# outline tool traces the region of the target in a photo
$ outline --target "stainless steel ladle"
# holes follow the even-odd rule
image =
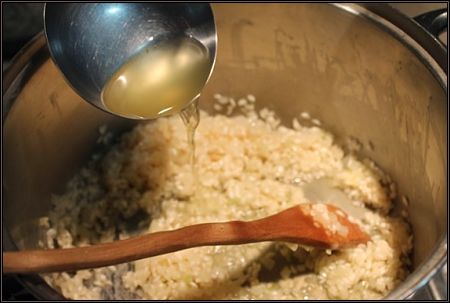
[[[119,67],[145,47],[165,40],[187,35],[196,39],[208,49],[211,75],[216,55],[216,49],[217,35],[211,5],[203,3],[47,3],[44,12],[45,33],[52,58],[72,87],[82,98],[101,109],[110,112],[103,104],[101,97],[102,90],[109,79]]]

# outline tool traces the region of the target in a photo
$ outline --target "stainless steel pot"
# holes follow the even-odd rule
[[[407,197],[414,236],[413,274],[386,298],[393,299],[409,298],[435,275],[446,261],[447,247],[447,56],[445,48],[416,23],[384,5],[266,4],[214,4],[213,8],[218,28],[218,55],[214,73],[202,96],[201,107],[210,111],[212,94],[218,92],[236,96],[252,93],[258,97],[258,105],[273,108],[287,124],[303,110],[323,121],[323,127],[342,138],[355,137],[364,145],[374,148],[362,148],[361,155],[370,157],[396,181],[400,195]],[[109,115],[89,105],[71,90],[49,57],[44,38],[40,34],[16,58],[4,77],[3,100],[3,194],[4,244],[7,249],[34,248],[43,235],[37,226],[37,219],[48,211],[50,194],[60,191],[64,183],[97,147],[98,127],[103,124],[117,132],[129,128],[132,122]],[[46,285],[38,276],[25,276],[20,279],[41,298],[60,298],[59,294]]]

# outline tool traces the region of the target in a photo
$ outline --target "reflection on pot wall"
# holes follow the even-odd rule
[[[203,99],[207,100],[215,92],[229,92],[237,97],[254,91],[262,104],[275,108],[287,124],[303,110],[315,117],[319,117],[324,127],[343,137],[350,136],[357,138],[365,148],[363,154],[375,160],[397,182],[399,193],[407,196],[411,203],[410,214],[413,222],[416,242],[421,244],[416,247],[415,258],[416,263],[424,259],[445,229],[446,219],[445,187],[446,147],[445,93],[440,84],[417,58],[397,40],[362,19],[349,17],[345,12],[338,12],[332,7],[315,5],[291,7],[266,4],[257,7],[241,5],[239,14],[233,13],[232,8],[226,5],[216,5],[219,45],[216,69],[208,85]],[[434,210],[429,211],[431,202]]]

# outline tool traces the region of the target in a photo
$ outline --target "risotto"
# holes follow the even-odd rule
[[[185,128],[178,115],[139,125],[125,135],[103,156],[96,155],[68,184],[64,194],[53,197],[53,208],[48,217],[41,220],[47,235],[45,246],[50,248],[82,246],[126,238],[140,234],[173,229],[199,223],[233,220],[251,220],[274,214],[296,204],[309,202],[303,187],[318,180],[325,180],[345,195],[359,215],[354,218],[372,238],[367,244],[336,251],[317,249],[284,243],[266,242],[242,245],[199,247],[116,266],[73,272],[45,274],[44,279],[68,298],[80,299],[379,299],[386,295],[407,276],[412,242],[411,232],[405,216],[396,215],[392,208],[396,197],[395,188],[387,177],[370,162],[358,160],[352,153],[347,153],[333,141],[333,136],[320,128],[317,120],[310,126],[301,125],[307,113],[302,113],[289,127],[281,125],[274,113],[266,109],[256,112],[254,108],[255,97],[251,95],[238,100],[216,95],[215,116],[201,111],[201,122],[196,133],[196,158],[195,175],[191,169]],[[238,108],[241,114],[231,116]]]

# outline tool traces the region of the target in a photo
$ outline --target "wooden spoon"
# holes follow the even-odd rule
[[[333,249],[343,248],[367,242],[369,238],[367,234],[362,231],[357,224],[351,222],[346,214],[337,207],[327,204],[308,204],[298,205],[271,216],[253,221],[233,221],[221,223],[208,223],[193,225],[170,231],[157,232],[129,239],[83,247],[47,250],[37,250],[10,252],[3,252],[3,273],[35,273],[69,271],[113,265],[168,253],[194,247],[216,245],[232,245],[268,241],[280,241],[291,242],[320,248]]]

